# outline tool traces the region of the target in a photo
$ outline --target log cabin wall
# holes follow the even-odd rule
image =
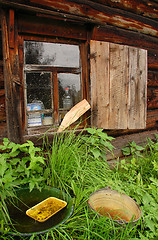
[[[5,103],[5,92],[4,85],[3,68],[3,62],[2,49],[2,45],[1,30],[0,31],[0,139],[5,138],[3,137],[7,137],[7,131],[6,120]]]
[[[148,50],[148,76],[147,99],[147,122],[146,129],[140,130],[122,130],[108,131],[110,135],[118,136],[119,135],[148,130],[153,130],[158,128],[158,23],[158,3],[155,1],[142,1],[130,0],[126,1],[100,0],[89,0],[85,1],[81,0],[54,0],[50,1],[46,0],[30,0],[28,4],[27,2],[22,0],[14,1],[6,1],[0,0],[0,6],[7,9],[14,9],[16,18],[18,19],[18,28],[19,36],[28,35],[33,37],[37,36],[42,38],[51,36],[64,37],[75,39],[79,39],[82,41],[96,40],[128,45]],[[1,30],[0,32],[0,84],[1,88],[0,93],[0,102],[1,106],[0,111],[1,133],[1,137],[6,136],[6,118],[5,109],[3,72],[2,59],[2,47]],[[58,27],[53,27],[58,23]],[[88,30],[88,35],[85,30]],[[24,63],[20,62],[21,66]]]

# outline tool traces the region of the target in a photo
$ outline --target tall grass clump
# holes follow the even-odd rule
[[[93,161],[97,159],[101,159],[105,166],[106,164],[106,152],[110,151],[114,148],[110,142],[113,138],[109,136],[100,129],[98,130],[87,128],[85,133],[81,132],[76,137],[75,131],[69,132],[65,132],[59,135],[55,135],[55,136],[51,145],[46,144],[46,146],[49,150],[47,151],[48,161],[51,171],[51,186],[57,186],[63,189],[69,193],[68,189],[76,188],[73,186],[76,184],[82,188],[85,182],[86,170],[91,163],[93,166]]]

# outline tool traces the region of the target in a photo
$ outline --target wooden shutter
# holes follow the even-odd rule
[[[91,98],[92,120],[92,125],[98,128],[111,129],[144,129],[146,126],[146,111],[147,102],[146,104],[147,78],[147,52],[146,50],[128,46],[105,42],[95,41],[91,41],[90,46],[90,59],[91,69],[90,73],[91,81]]]

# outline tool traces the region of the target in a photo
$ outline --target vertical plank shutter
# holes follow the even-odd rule
[[[98,128],[111,129],[144,129],[146,126],[146,110],[147,105],[146,101],[147,95],[146,96],[147,88],[147,50],[112,43],[96,41],[91,41],[90,46],[90,61],[91,69],[90,73],[91,81],[91,99],[92,119],[92,125]]]

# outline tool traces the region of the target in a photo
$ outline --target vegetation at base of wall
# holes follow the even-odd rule
[[[3,145],[0,145],[0,152],[1,150],[0,157],[0,221],[4,220],[4,224],[5,223],[11,222],[8,212],[6,202],[7,198],[12,201],[15,197],[15,190],[20,187],[27,185],[31,192],[35,186],[39,191],[46,182],[48,169],[47,168],[47,164],[45,160],[41,149],[34,146],[34,144],[30,141],[26,141],[28,142],[21,145],[10,142],[7,138],[3,138]]]
[[[17,145],[17,154],[13,153],[16,148],[16,144],[11,143],[5,138],[6,143],[0,147],[4,152],[0,154],[4,162],[3,154],[10,155],[4,159],[13,163],[2,171],[2,179],[7,175],[7,171],[17,171],[16,167],[25,160],[25,158],[21,161],[16,161],[17,156],[22,152],[30,159],[25,162],[25,174],[23,180],[25,185],[28,184],[31,191],[33,187],[38,187],[41,189],[44,184],[62,189],[70,195],[75,198],[75,206],[73,215],[68,220],[65,224],[61,225],[57,228],[43,235],[33,235],[30,237],[20,238],[18,239],[43,240],[51,239],[60,240],[69,239],[73,240],[78,239],[82,240],[87,239],[97,240],[102,239],[106,240],[140,239],[144,240],[149,239],[156,239],[158,236],[158,199],[158,137],[156,134],[157,140],[154,142],[149,139],[147,145],[143,147],[137,145],[133,142],[131,143],[122,150],[125,154],[125,159],[121,160],[118,159],[116,165],[112,169],[108,164],[106,160],[106,152],[114,150],[111,142],[112,138],[107,135],[102,129],[92,129],[88,128],[86,134],[76,136],[74,132],[56,135],[52,144],[48,144],[47,139],[44,139],[44,149],[35,148],[33,143],[29,142],[24,145]],[[129,224],[125,225],[120,225],[105,216],[100,217],[89,209],[87,202],[90,194],[96,190],[110,185],[110,188],[126,194],[133,198],[140,205],[142,212],[142,218],[134,225]],[[1,230],[3,233],[0,238],[7,240],[15,239],[11,236],[7,235],[7,230],[1,221]],[[17,185],[19,187],[17,179],[12,181],[13,185],[10,186],[14,189]],[[37,185],[33,180],[40,176],[38,174],[43,177],[41,182],[37,181]],[[3,182],[2,186],[7,188],[7,184]],[[31,148],[33,148],[34,153],[31,155]],[[3,168],[3,164],[0,163],[0,168]],[[34,161],[30,156],[35,156]],[[6,148],[11,144],[10,149]],[[25,152],[22,151],[25,147]],[[12,178],[15,176],[12,173]],[[43,167],[43,174],[41,167]]]

